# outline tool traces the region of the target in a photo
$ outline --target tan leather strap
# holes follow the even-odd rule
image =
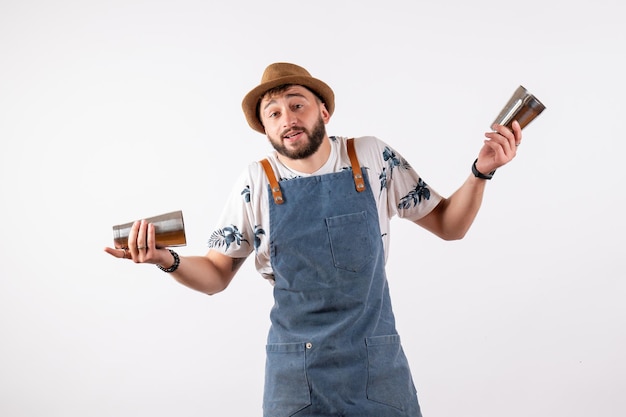
[[[280,187],[273,169],[267,158],[260,161],[268,179],[271,189],[274,200],[276,204],[283,204],[284,201]]]
[[[366,188],[360,165],[356,153],[354,143],[354,138],[347,139],[347,150],[351,165],[355,186],[357,192],[363,192]],[[284,199],[280,187],[273,169],[268,159],[262,159],[260,162],[268,179],[272,193],[273,198],[276,204],[284,204]]]
[[[356,153],[354,143],[354,138],[347,139],[347,150],[348,154],[351,164],[354,180],[357,192],[363,192],[365,189],[365,185],[361,169]]]

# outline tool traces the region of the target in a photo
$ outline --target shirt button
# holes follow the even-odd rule
[[[312,344],[311,342],[307,342],[305,346],[306,346],[306,349],[310,349],[312,348]]]

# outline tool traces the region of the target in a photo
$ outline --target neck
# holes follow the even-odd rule
[[[331,149],[330,141],[327,135],[317,151],[312,155],[306,158],[300,159],[292,159],[280,154],[277,155],[280,162],[289,168],[296,171],[308,174],[311,174],[317,171],[327,162],[330,155]]]

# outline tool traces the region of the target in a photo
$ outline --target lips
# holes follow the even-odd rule
[[[290,131],[282,136],[284,140],[289,140],[291,141],[296,139],[299,138],[303,131]]]

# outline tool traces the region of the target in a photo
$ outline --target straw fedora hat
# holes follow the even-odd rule
[[[282,85],[291,84],[304,86],[320,97],[325,104],[328,111],[332,116],[334,109],[334,92],[328,85],[320,80],[313,78],[307,70],[297,65],[289,63],[273,63],[266,68],[262,76],[260,84],[249,92],[244,98],[242,102],[242,107],[247,121],[251,128],[256,131],[265,134],[265,130],[259,118],[258,111],[258,106],[263,95],[268,91],[274,88]]]

